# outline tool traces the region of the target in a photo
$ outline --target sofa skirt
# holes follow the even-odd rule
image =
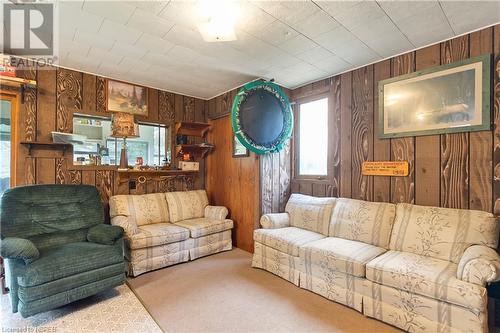
[[[167,253],[160,255],[152,257],[146,257],[142,259],[133,261],[128,261],[131,259],[127,258],[128,264],[128,275],[134,277],[147,272],[161,268],[166,267],[180,263],[189,261],[189,249],[186,249],[171,253]],[[146,250],[150,248],[146,248]]]
[[[263,269],[291,282],[298,286],[299,286],[300,270],[300,258],[282,252],[255,241],[254,246],[254,252],[252,262],[252,267]]]
[[[364,278],[356,277],[352,275],[311,264],[310,265],[305,264],[303,267],[307,265],[307,269],[300,272],[300,287],[306,289],[322,296],[328,299],[342,304],[352,308],[362,313],[363,295],[363,284]]]
[[[190,238],[184,241],[160,245],[138,249],[131,249],[127,248],[125,256],[128,263],[128,275],[134,277],[147,272],[185,262],[209,255],[232,249],[231,230],[221,232],[197,238]]]
[[[227,230],[222,232],[221,232],[197,238],[192,239],[193,243],[193,248],[189,250],[191,260],[217,253],[230,250],[232,249],[232,245],[231,230]]]
[[[363,297],[363,311],[365,315],[382,321],[410,332],[487,332],[487,313],[476,313],[466,308],[416,294],[375,283],[368,280],[364,280]]]

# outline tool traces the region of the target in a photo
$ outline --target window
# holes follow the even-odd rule
[[[327,176],[328,146],[328,97],[313,101],[299,104],[299,125],[298,170],[298,175],[313,176]]]
[[[83,144],[74,145],[74,162],[77,164],[86,164],[89,160],[89,155],[100,155],[102,164],[119,165],[120,161],[120,154],[123,143],[123,139],[115,138],[111,137],[111,122],[108,118],[103,118],[80,116],[75,116],[73,120],[73,133],[85,136]],[[163,165],[166,161],[170,161],[170,150],[167,151],[166,144],[168,130],[166,126],[161,124],[139,124],[140,137],[127,139],[127,157],[130,165],[135,163],[137,157],[142,157],[144,165],[155,166]]]
[[[11,107],[11,101],[2,99],[0,102],[0,159],[0,197],[3,193],[3,192],[9,188],[11,175]]]

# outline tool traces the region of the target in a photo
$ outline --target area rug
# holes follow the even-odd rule
[[[396,328],[366,317],[354,310],[328,300],[320,296],[296,286],[270,273],[259,269],[251,268],[251,253],[237,249],[222,253],[147,273],[135,278],[129,278],[128,283],[154,318],[165,332],[330,332],[385,333],[400,332]]]
[[[27,318],[22,318],[20,314],[11,312],[10,301],[7,295],[1,295],[1,321],[0,326],[1,332],[90,332],[94,333],[117,332],[135,333],[142,332],[163,332],[127,285],[123,285],[118,287],[72,303],[63,307]]]

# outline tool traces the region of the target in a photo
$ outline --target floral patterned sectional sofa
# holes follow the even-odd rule
[[[486,212],[421,206],[406,204],[377,203],[343,198],[320,198],[297,194],[292,194],[286,206],[285,213],[263,215],[260,222],[262,227],[254,232],[255,248],[252,266],[269,271],[301,287],[348,306],[369,316],[411,332],[487,332],[487,299],[486,284],[500,279],[500,259],[495,249],[498,245],[499,225],[492,214]]]
[[[159,193],[140,195],[118,195],[110,198],[110,210],[111,224],[121,226],[125,232],[125,257],[128,262],[129,275],[134,276],[153,270],[231,249],[232,248],[231,231],[233,227],[233,220],[226,219],[228,212],[226,207],[208,205],[207,193],[203,190]]]

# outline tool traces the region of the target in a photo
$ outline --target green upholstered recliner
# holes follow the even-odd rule
[[[125,266],[123,254],[123,228],[104,224],[104,214],[98,191],[95,187],[84,185],[37,185],[17,187],[6,191],[1,198],[1,254],[7,261],[7,280],[9,284],[12,310],[26,317],[58,307],[119,285],[125,281]]]

